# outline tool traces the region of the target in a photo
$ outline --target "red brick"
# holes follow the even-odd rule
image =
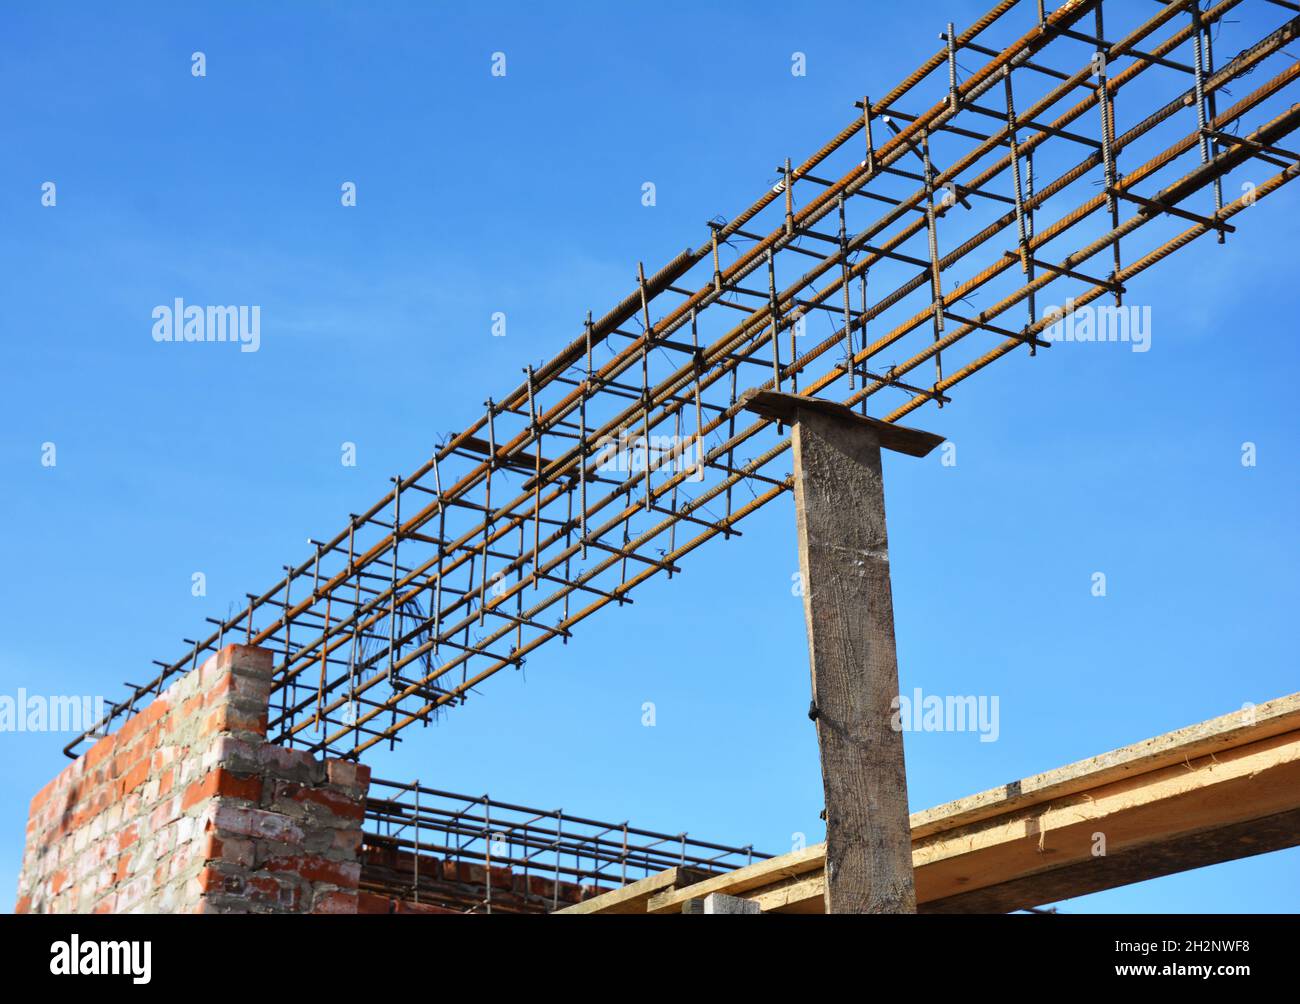
[[[295,855],[272,860],[265,865],[266,871],[285,872],[295,874],[310,882],[322,882],[347,888],[355,888],[359,879],[360,865],[355,862],[344,862],[336,861],[316,855]]]
[[[180,712],[174,727],[191,718],[201,710],[203,706],[203,698],[201,694],[190,698],[181,705]]]
[[[124,749],[130,745],[139,731],[143,728],[142,720],[138,714],[128,719],[119,729],[116,735],[118,749]]]
[[[221,668],[229,668],[238,673],[255,676],[269,677],[274,665],[274,657],[271,651],[257,647],[238,644],[231,644],[224,647],[216,656],[216,667]]]
[[[203,682],[201,695],[204,707],[210,707],[227,695],[235,693],[236,683],[234,675],[223,670],[212,680]]]
[[[44,786],[31,801],[29,807],[29,815],[36,815],[62,786],[71,767],[69,767]],[[91,749],[96,749],[106,740]],[[109,748],[111,752],[111,743]]]
[[[369,780],[369,770],[367,766],[348,761],[338,760],[326,760],[327,776],[329,783],[341,787],[353,787],[359,785],[368,786]]]
[[[265,711],[258,713],[248,712],[225,704],[216,708],[207,716],[202,727],[202,732],[208,735],[236,731],[246,731],[264,735],[267,727],[267,715]]]
[[[178,818],[182,814],[179,798],[173,796],[159,803],[155,809],[150,813],[149,822],[149,831],[155,833]]]
[[[358,798],[351,797],[329,788],[314,788],[293,784],[288,784],[283,786],[277,794],[287,797],[298,803],[310,802],[324,806],[341,819],[360,820],[364,817],[364,801]]]
[[[181,802],[181,810],[185,811],[194,805],[217,796],[228,798],[245,799],[256,803],[261,798],[262,782],[259,777],[240,777],[220,767],[208,773],[202,780],[192,783],[184,792]]]
[[[121,778],[119,784],[119,793],[124,796],[146,782],[149,776],[150,766],[148,758],[136,762]]]
[[[85,769],[92,769],[102,763],[111,756],[116,747],[116,737],[108,736],[97,741],[83,756],[83,762]]]
[[[130,746],[140,736],[144,734],[161,719],[168,709],[168,702],[162,698],[158,698],[124,723],[116,734],[116,744],[119,749],[124,749]]]
[[[169,701],[164,697],[160,697],[152,701],[149,706],[142,710],[136,717],[140,722],[142,728],[149,728],[157,724],[170,708]]]
[[[300,845],[304,838],[304,833],[297,823],[284,815],[265,810],[243,808],[223,802],[218,804],[215,823],[219,830],[234,834],[275,840]]]
[[[137,758],[125,745],[119,745],[109,766],[109,776],[117,778],[127,773],[136,762]]]
[[[197,880],[201,891],[205,893],[216,892],[222,892],[238,894],[245,891],[245,881],[240,875],[224,873],[212,867],[205,867],[198,873]]]
[[[334,832],[331,843],[332,849],[355,856],[362,844],[363,835],[360,830],[351,830],[339,829]]]
[[[393,912],[393,902],[386,897],[366,892],[360,892],[357,897],[357,913],[364,914],[388,914]]]
[[[150,759],[162,736],[161,726],[155,725],[144,732],[140,737],[133,750],[146,759]]]
[[[272,877],[260,876],[254,876],[249,878],[246,886],[262,894],[263,898],[269,897],[273,899],[277,898],[283,886],[279,881]]]
[[[257,876],[248,880],[248,896],[253,903],[264,903],[295,911],[299,910],[301,903],[301,891],[294,886],[282,883],[271,877]]]
[[[253,864],[255,855],[253,841],[228,837],[224,838],[210,832],[205,838],[202,848],[202,856],[205,862],[216,860],[247,867]]]
[[[408,900],[394,901],[394,912],[401,914],[436,914],[440,915],[459,914],[460,911],[424,903],[418,903]]]
[[[359,912],[358,897],[356,893],[347,893],[339,891],[330,891],[316,896],[312,906],[312,913],[319,914],[355,914]]]

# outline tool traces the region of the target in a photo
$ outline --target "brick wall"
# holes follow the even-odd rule
[[[265,739],[272,661],[270,652],[232,644],[174,683],[116,733],[101,740],[48,784],[31,802],[16,912],[217,912],[357,912],[358,859],[369,769],[346,761],[319,761],[307,753],[268,744]]]

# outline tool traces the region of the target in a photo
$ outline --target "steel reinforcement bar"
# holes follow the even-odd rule
[[[750,847],[736,847],[699,840],[685,833],[670,834],[614,822],[603,822],[555,809],[537,809],[480,796],[453,793],[419,784],[373,779],[366,806],[364,842],[369,848],[397,850],[409,865],[390,875],[375,872],[362,882],[372,891],[419,902],[438,893],[442,874],[432,866],[440,860],[482,866],[482,882],[464,909],[491,912],[494,898],[493,869],[508,869],[525,880],[520,884],[526,889],[529,875],[546,881],[554,898],[549,904],[543,894],[533,905],[540,909],[558,909],[560,883],[592,883],[611,888],[675,867],[720,874],[771,857]],[[421,858],[429,870],[422,875]]]
[[[788,474],[772,467],[790,446],[784,429],[744,412],[739,399],[752,387],[834,397],[862,410],[882,391],[901,397],[874,410],[891,422],[930,402],[942,409],[956,384],[1017,348],[1034,355],[1053,344],[1068,316],[1101,300],[1114,333],[1126,323],[1130,280],[1197,237],[1234,233],[1233,218],[1297,176],[1300,158],[1285,145],[1300,121],[1296,100],[1300,66],[1283,51],[1300,29],[1293,5],[1270,0],[1145,4],[1078,0],[1056,7],[1004,0],[962,33],[947,25],[940,50],[881,100],[860,99],[854,120],[798,167],[786,160],[761,198],[650,276],[638,265],[636,288],[549,362],[534,369],[412,473],[393,477],[391,490],[271,586],[161,669],[64,750],[71,756],[226,641],[270,647],[278,655],[269,732],[278,742],[351,758],[466,699],[478,686],[607,605],[632,603],[632,591],[712,538],[740,536],[739,522],[789,488]],[[1215,65],[1228,12],[1244,35],[1234,56]],[[1017,36],[1007,15],[1018,7],[1029,15],[1029,29]],[[934,89],[933,105],[907,108],[924,86]]]

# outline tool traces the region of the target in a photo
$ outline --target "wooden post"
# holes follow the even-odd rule
[[[760,390],[745,397],[745,408],[793,426],[794,482],[798,545],[810,655],[813,699],[809,714],[815,717],[823,777],[827,828],[825,900],[827,913],[915,913],[913,864],[902,734],[892,726],[893,703],[899,692],[881,464],[881,447],[922,457],[943,441],[942,437],[866,418],[837,403]]]

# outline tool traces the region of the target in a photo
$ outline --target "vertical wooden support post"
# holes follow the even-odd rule
[[[899,692],[881,462],[882,447],[921,457],[943,441],[941,437],[867,418],[838,403],[761,390],[745,399],[747,409],[793,427],[794,482],[798,544],[810,654],[813,700],[823,778],[827,826],[826,905],[827,913],[915,913],[912,852],[902,734],[892,726],[893,703]]]

